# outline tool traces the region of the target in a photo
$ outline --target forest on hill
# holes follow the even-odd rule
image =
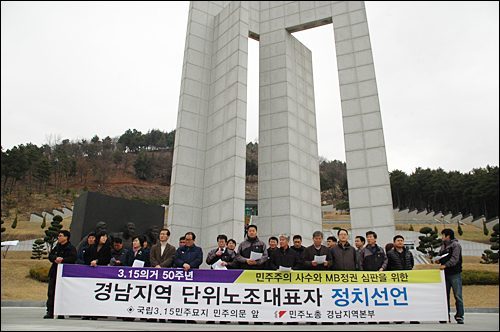
[[[143,183],[165,188],[156,195],[169,190],[172,167],[172,156],[175,138],[175,130],[169,132],[153,129],[144,134],[136,129],[129,129],[120,136],[112,138],[108,136],[102,139],[96,135],[91,139],[71,140],[52,140],[39,147],[31,143],[19,145],[5,151],[1,149],[1,191],[2,199],[16,191],[43,193],[48,191],[91,187],[106,188],[112,185],[117,186],[123,178],[126,184],[136,184]],[[399,170],[390,171],[390,177],[394,208],[405,208],[457,214],[461,212],[464,216],[470,214],[476,217],[483,215],[488,219],[499,215],[499,179],[498,166],[488,166],[465,173],[454,171],[447,172],[440,168],[435,170],[418,168],[409,175]],[[348,200],[346,163],[339,160],[329,160],[321,156],[318,160],[322,195],[322,201],[332,202]],[[246,147],[246,169],[247,183],[258,183],[258,142],[249,142]],[[104,191],[108,194],[124,195],[118,191]]]

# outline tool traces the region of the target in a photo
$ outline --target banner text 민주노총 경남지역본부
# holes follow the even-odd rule
[[[55,299],[55,315],[111,316],[122,317],[174,319],[206,321],[285,322],[366,322],[389,321],[446,321],[448,317],[444,273],[439,270],[396,271],[375,272],[365,271],[299,271],[285,272],[244,270],[193,270],[120,267],[93,267],[77,265],[59,265]]]

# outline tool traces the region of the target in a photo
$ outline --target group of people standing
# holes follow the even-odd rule
[[[404,238],[397,234],[393,239],[393,248],[387,251],[377,245],[377,234],[372,231],[365,232],[367,245],[363,247],[365,239],[361,236],[356,237],[356,248],[348,243],[348,230],[342,229],[337,231],[338,240],[332,237],[328,238],[328,246],[323,245],[323,232],[315,231],[312,235],[313,244],[307,248],[302,245],[302,237],[298,235],[293,236],[293,246],[289,244],[291,238],[290,234],[280,234],[278,238],[272,236],[269,240],[269,248],[259,239],[256,225],[249,225],[246,239],[236,248],[236,241],[222,234],[217,237],[217,247],[209,252],[205,261],[212,268],[290,271],[297,270],[368,271],[412,270],[414,265],[413,255],[404,245]],[[113,249],[108,243],[108,236],[106,232],[92,233],[88,235],[88,244],[80,249],[78,253],[69,241],[70,237],[69,231],[63,230],[59,231],[58,243],[49,255],[49,259],[53,264],[49,273],[49,285],[46,318],[53,318],[53,310],[55,283],[57,264],[83,264],[93,266],[139,266],[161,268],[182,268],[186,271],[199,268],[203,261],[203,249],[195,245],[196,235],[192,232],[188,232],[180,239],[178,249],[168,243],[171,232],[167,229],[162,229],[159,234],[159,242],[149,247],[144,236],[133,236],[131,250],[124,249],[122,239],[118,237],[113,238]],[[463,309],[461,276],[462,264],[461,248],[451,229],[444,229],[442,233],[443,243],[439,255],[449,253],[438,262],[445,271],[449,310],[450,289],[453,288],[457,306],[457,313],[455,317],[458,323],[463,323]],[[139,265],[134,264],[139,261]]]

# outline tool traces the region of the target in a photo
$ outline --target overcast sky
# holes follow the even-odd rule
[[[1,1],[1,143],[4,151],[22,143],[45,144],[49,135],[71,140],[94,137],[119,136],[130,128],[146,133],[149,129],[175,130],[189,2],[17,2]],[[400,169],[409,174],[417,167],[467,172],[475,168],[499,164],[499,2],[367,2],[366,7],[383,122],[389,170]],[[329,159],[345,160],[339,89],[332,24],[293,34],[313,52],[313,63],[318,131],[319,154]],[[249,61],[247,141],[254,141],[258,136],[258,42],[249,39]]]

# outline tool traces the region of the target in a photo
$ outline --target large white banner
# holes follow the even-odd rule
[[[345,322],[448,321],[444,271],[434,270],[379,272],[303,271],[284,272],[228,270],[191,270],[119,267],[96,267],[59,264],[55,298],[55,315],[107,316],[207,321],[284,322]]]

